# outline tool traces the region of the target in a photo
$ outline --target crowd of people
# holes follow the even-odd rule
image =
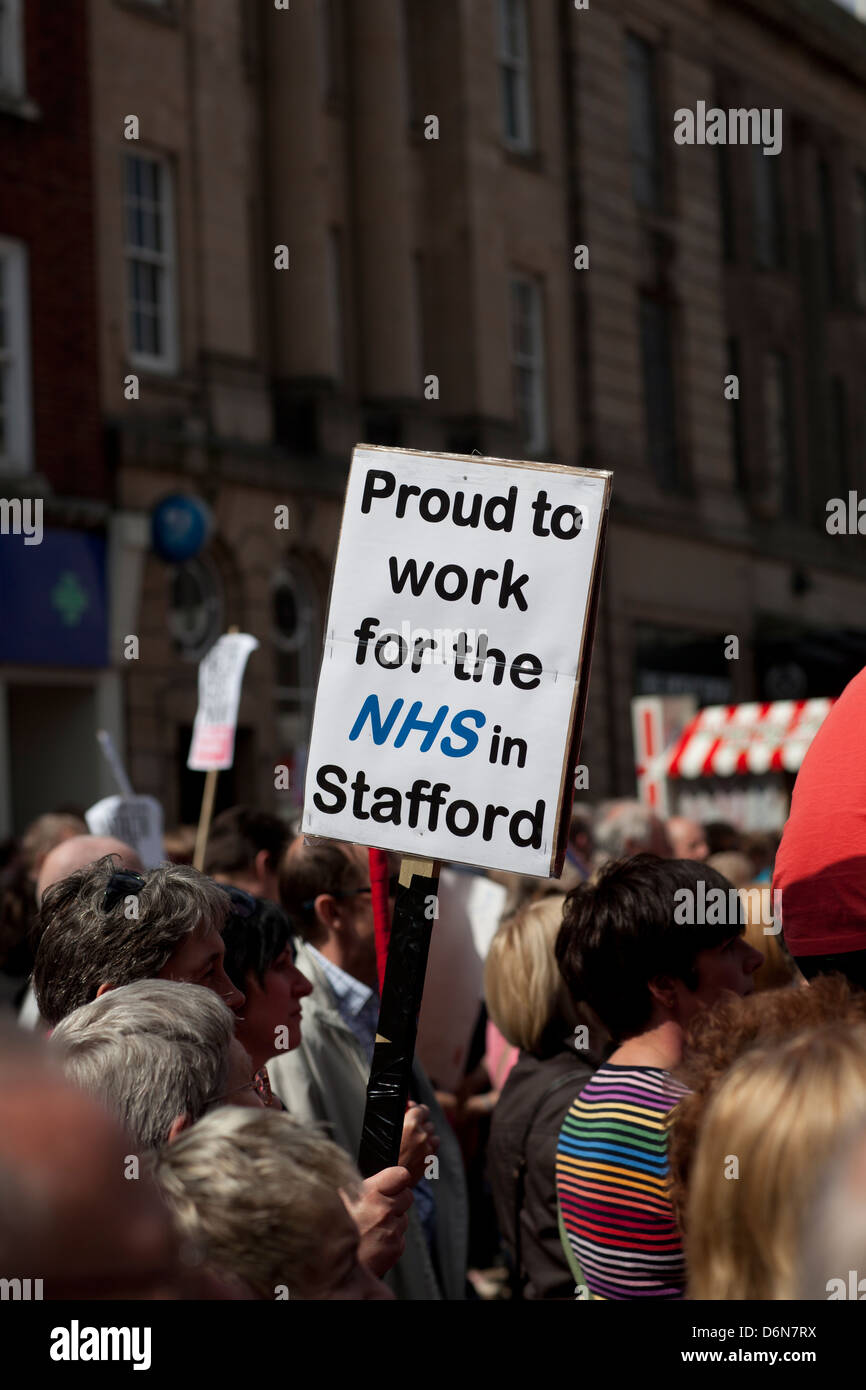
[[[378,1018],[379,978],[368,850],[300,835],[278,816],[237,806],[214,819],[203,873],[191,866],[192,840],[186,827],[166,835],[166,863],[146,872],[131,846],[91,835],[74,808],[45,814],[6,847],[0,887],[0,1271],[4,1289],[36,1276],[49,1298],[520,1300],[856,1298],[866,1256],[866,886],[859,849],[866,785],[849,750],[866,714],[866,671],[839,699],[804,760],[782,837],[658,814],[631,800],[575,810],[563,875],[553,881],[490,873],[503,889],[501,916],[487,952],[476,1026],[457,1087],[429,1074],[416,1056],[397,1164],[363,1180],[356,1166]]]

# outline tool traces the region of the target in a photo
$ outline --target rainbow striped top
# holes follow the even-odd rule
[[[684,1255],[666,1189],[667,1157],[667,1126],[669,1113],[687,1089],[666,1070],[651,1067],[608,1064],[602,1064],[574,1101],[564,1120],[557,1145],[556,1180],[559,1205],[571,1252],[579,1264],[591,1296],[605,1300],[646,1298],[675,1299],[683,1296],[686,1279]]]

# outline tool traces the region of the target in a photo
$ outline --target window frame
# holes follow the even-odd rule
[[[225,593],[220,572],[210,557],[199,555],[171,566],[166,603],[166,621],[173,648],[181,660],[199,663],[224,629]],[[181,611],[175,600],[177,590],[187,576],[198,585],[202,598],[200,609],[204,615],[204,630],[197,641],[185,641],[180,616]]]
[[[797,518],[800,506],[800,483],[796,466],[796,431],[794,415],[794,363],[789,352],[772,344],[764,349],[762,397],[765,473],[765,491],[777,516]],[[780,416],[784,437],[782,443],[782,469],[775,478],[770,469],[770,432],[769,428],[770,398],[770,385],[773,378],[779,387]]]
[[[751,145],[751,181],[753,232],[753,255],[756,268],[770,273],[787,271],[789,263],[790,242],[784,181],[778,156],[766,156],[761,145]],[[766,191],[766,210],[759,206]],[[758,187],[765,176],[766,180],[765,190]],[[763,210],[769,211],[769,219],[762,216]],[[760,181],[758,177],[758,170],[763,170]],[[766,245],[763,239],[767,235]]]
[[[856,304],[862,309],[866,309],[866,169],[858,167],[854,169],[853,212],[855,245],[854,250],[854,296]]]
[[[828,435],[833,447],[832,467],[834,478],[834,488],[839,495],[843,495],[852,487],[850,438],[851,422],[850,394],[846,379],[838,372],[832,372],[828,381]]]
[[[14,269],[9,281],[13,290],[6,298],[5,292],[6,273],[4,269],[4,298],[10,307],[7,317],[12,345],[7,351],[12,365],[11,377],[13,384],[9,397],[12,403],[10,417],[13,427],[9,432],[10,450],[5,456],[0,453],[0,473],[4,476],[26,476],[34,472],[33,437],[33,411],[29,306],[29,263],[28,248],[24,242],[0,235],[0,258]]]
[[[330,225],[327,231],[326,261],[326,276],[327,310],[334,378],[337,383],[343,385],[347,381],[348,361],[345,306],[346,301],[345,240],[342,226]]]
[[[521,430],[521,444],[529,458],[538,457],[551,451],[551,427],[548,398],[546,337],[546,309],[543,277],[513,269],[509,276],[509,361],[511,376],[514,419]],[[519,352],[516,345],[516,291],[518,287],[529,288],[535,313],[534,335],[535,339],[534,350],[529,356]],[[523,435],[518,392],[516,388],[516,375],[518,371],[531,371],[533,379],[533,412],[540,428],[531,438]]]
[[[668,197],[666,163],[661,131],[661,108],[660,91],[661,75],[660,46],[635,30],[627,30],[625,36],[626,105],[632,197],[636,205],[651,214],[664,216]],[[637,92],[631,78],[636,68],[633,58],[639,51],[648,55],[649,61],[647,68],[650,122],[646,127],[652,134],[652,145],[648,160],[636,139],[636,130],[638,126]],[[644,198],[639,185],[642,172],[648,168],[651,174],[649,181],[651,195],[649,200]]]
[[[411,305],[412,319],[412,337],[415,360],[415,375],[417,394],[422,395],[425,389],[427,354],[426,350],[427,332],[426,295],[426,265],[424,251],[417,249],[412,252],[412,301]]]
[[[123,193],[122,197],[125,322],[128,361],[134,366],[151,373],[163,375],[177,375],[180,360],[179,335],[177,252],[175,224],[174,170],[170,158],[156,153],[126,150],[122,161]],[[159,203],[163,236],[163,252],[157,252],[145,247],[131,246],[128,240],[128,219],[129,197],[127,186],[128,161],[134,159],[159,168],[162,198]],[[157,355],[136,349],[133,340],[133,309],[129,268],[133,260],[162,267],[160,310],[166,345],[165,353]]]
[[[649,474],[660,491],[665,494],[684,493],[688,487],[681,458],[682,427],[679,413],[677,343],[679,329],[676,305],[667,297],[642,288],[638,295],[638,325],[643,407],[646,432],[646,458]],[[651,345],[648,340],[650,328],[659,327],[662,336]],[[654,433],[654,427],[660,421],[662,408],[665,413],[666,430]],[[657,362],[662,375],[654,378],[651,369],[651,361]],[[661,443],[667,443],[667,453],[662,454]],[[661,396],[656,388],[661,385]]]
[[[322,618],[320,596],[306,565],[296,553],[281,555],[271,576],[269,591],[270,638],[275,658],[273,691],[277,720],[299,722],[305,729],[302,741],[308,741],[315,701],[318,654],[321,646]],[[289,638],[281,630],[277,621],[276,596],[278,590],[286,580],[293,595],[297,620],[295,633]],[[279,661],[281,654],[290,657],[297,663],[297,683],[283,684]]]
[[[338,17],[335,10],[333,0],[315,0],[316,50],[315,59],[318,89],[320,102],[327,108],[339,99],[340,85],[338,69],[340,44],[338,32]]]
[[[840,270],[837,244],[838,240],[835,198],[834,170],[830,158],[822,153],[818,157],[816,174],[817,182],[817,204],[821,245],[820,250],[824,290],[827,303],[835,304],[839,299]]]
[[[731,441],[734,478],[737,489],[741,495],[747,497],[751,490],[751,480],[746,448],[745,425],[741,397],[726,402],[731,411]],[[727,373],[736,376],[738,383],[742,383],[742,358],[740,338],[735,334],[729,334],[726,341]]]
[[[737,215],[734,201],[730,149],[728,145],[718,144],[717,149],[717,187],[719,203],[719,227],[722,258],[725,265],[732,265],[736,263],[738,254],[738,238]]]
[[[0,19],[0,32],[5,27],[8,32],[4,35],[0,34],[0,57],[5,58],[5,67],[0,64],[0,100],[20,100],[26,97],[26,73],[24,20],[22,0],[3,0],[2,19]],[[4,36],[7,42],[1,41]]]
[[[527,0],[497,0],[497,65],[499,78],[500,118],[502,142],[508,150],[522,154],[529,154],[535,151],[535,127],[533,106],[532,55],[530,11]],[[507,72],[514,78],[518,101],[516,108],[520,110],[519,130],[513,135],[508,131],[506,119],[507,107],[505,97]],[[509,5],[517,6],[519,17],[518,27],[523,52],[515,53],[507,49],[508,20],[506,11]]]

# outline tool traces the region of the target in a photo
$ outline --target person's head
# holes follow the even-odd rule
[[[38,938],[37,928],[40,885],[44,878],[44,864],[57,859],[69,841],[81,839],[87,825],[78,817],[64,812],[39,816],[27,829],[17,849],[0,874],[0,962],[12,976],[31,974]]]
[[[730,823],[719,820],[705,823],[704,830],[710,855],[731,852],[740,852],[744,836]]]
[[[866,991],[866,949],[849,952],[836,952],[831,954],[809,955],[797,954],[795,943],[791,943],[786,931],[783,930],[786,948],[794,945],[793,958],[797,968],[806,981],[813,982],[825,976],[842,973],[852,986],[860,990]]]
[[[199,986],[148,978],[114,989],[67,1015],[54,1030],[49,1046],[57,1051],[65,1076],[101,1101],[122,1120],[140,1150],[157,1149],[200,1118],[210,1106],[220,1103],[260,1103],[254,1088],[252,1063],[234,1034],[234,1015],[212,991]]]
[[[669,1191],[674,1213],[681,1227],[685,1226],[690,1177],[697,1139],[709,1100],[736,1061],[755,1046],[780,1046],[799,1033],[836,1022],[857,1026],[866,1023],[866,994],[854,991],[841,974],[820,978],[811,987],[799,989],[779,988],[764,990],[741,998],[728,994],[711,1008],[695,1014],[687,1028],[683,1060],[677,1074],[689,1090],[676,1107],[668,1141]]]
[[[705,861],[738,889],[746,888],[753,881],[753,869],[751,861],[747,855],[738,851],[730,851],[713,854]]]
[[[155,1173],[182,1231],[215,1269],[241,1278],[261,1299],[374,1299],[391,1297],[390,1291],[358,1262],[359,1232],[339,1193],[356,1198],[360,1187],[359,1173],[345,1152],[314,1129],[299,1124],[282,1112],[225,1108],[208,1115],[159,1154]]]
[[[141,979],[160,978],[203,985],[218,994],[237,1012],[245,999],[226,976],[223,966],[224,948],[221,933],[232,903],[226,892],[190,866],[163,865],[144,876],[118,870],[109,856],[53,885],[44,896],[40,912],[42,934],[34,966],[33,983],[41,1015],[52,1026],[69,1013],[111,989]]]
[[[301,1039],[301,1000],[312,992],[312,985],[296,966],[290,921],[282,909],[270,902],[258,899],[253,914],[247,917],[230,916],[223,933],[226,973],[246,997],[244,1009],[237,1022],[237,1036],[248,1051],[257,1070],[279,1051],[296,1049]]]
[[[114,837],[78,834],[66,838],[47,854],[42,864],[37,881],[37,904],[41,905],[42,898],[49,887],[81,869],[93,864],[109,855],[114,858],[116,867],[140,873],[143,869],[142,861],[134,848]]]
[[[748,855],[752,864],[752,877],[756,878],[773,868],[776,853],[778,848],[779,836],[770,832],[753,831],[742,834],[742,852]]]
[[[705,862],[709,854],[706,836],[702,826],[697,822],[685,816],[673,816],[666,821],[666,828],[674,858]]]
[[[163,835],[163,848],[166,861],[176,864],[193,864],[195,846],[197,835],[197,827],[193,825],[178,825],[166,829]]]
[[[587,872],[591,868],[594,849],[593,831],[594,811],[589,805],[582,804],[573,808],[569,828],[568,844],[570,852]]]
[[[586,871],[582,872],[575,863],[566,858],[559,878],[553,879],[493,869],[487,871],[487,878],[506,891],[498,921],[503,922],[517,915],[527,907],[550,897],[561,899],[586,878]]]
[[[564,897],[557,894],[530,905],[502,923],[491,941],[484,969],[484,992],[490,1019],[511,1045],[532,1053],[542,1053],[550,1046],[561,1044],[562,1037],[571,1031],[577,1016],[556,963],[555,944],[562,921]]]
[[[597,860],[602,863],[648,852],[661,857],[671,857],[671,849],[664,823],[647,807],[638,801],[621,800],[605,803],[599,808],[594,829],[594,836]]]
[[[11,1026],[0,1035],[0,1264],[4,1277],[41,1277],[44,1299],[106,1299],[178,1297],[180,1275],[177,1239],[166,1206],[144,1164],[136,1181],[129,1181],[130,1137],[98,1102],[64,1078],[41,1041]]]
[[[707,1106],[698,1136],[689,1189],[685,1242],[690,1298],[702,1300],[785,1300],[797,1297],[800,1271],[800,1232],[803,1215],[813,1195],[817,1170],[837,1148],[850,1118],[866,1107],[866,1026],[834,1023],[793,1036],[781,1044],[753,1048],[738,1060],[722,1080]]]
[[[29,877],[35,885],[46,857],[54,848],[70,838],[85,835],[87,830],[86,824],[80,816],[68,813],[47,813],[38,817],[28,825],[21,838],[21,853]]]
[[[280,881],[281,902],[302,936],[321,953],[359,980],[375,989],[378,979],[368,852],[360,846],[322,839],[295,839],[284,857]]]
[[[279,873],[283,854],[292,837],[289,826],[277,816],[246,806],[235,806],[219,814],[212,823],[205,855],[205,871],[219,882],[232,883],[256,896],[279,901]]]
[[[696,1011],[714,1003],[726,990],[740,995],[752,992],[752,976],[763,957],[743,941],[742,907],[732,886],[712,869],[692,861],[662,859],[651,855],[641,855],[607,865],[591,883],[581,885],[568,896],[556,947],[557,961],[573,1000],[587,1002],[618,1043],[669,1020],[684,1025]],[[711,916],[706,904],[713,889],[719,893],[718,910]],[[708,918],[719,925],[701,925]]]

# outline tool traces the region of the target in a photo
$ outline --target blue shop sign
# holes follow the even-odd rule
[[[100,535],[76,530],[45,530],[39,545],[26,545],[24,535],[0,534],[0,662],[73,667],[102,667],[107,665],[108,617],[105,539]]]

